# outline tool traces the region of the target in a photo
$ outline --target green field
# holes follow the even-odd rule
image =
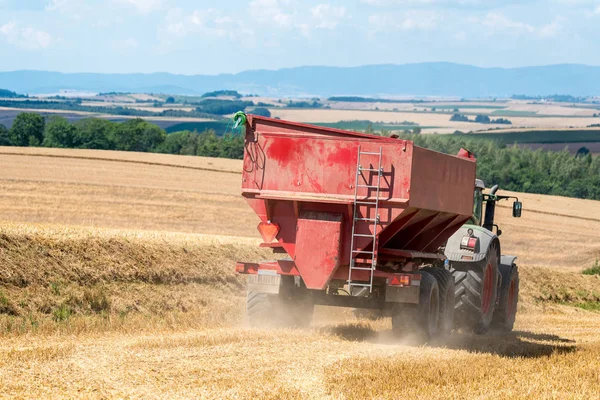
[[[420,126],[417,124],[411,123],[391,124],[374,122],[362,120],[357,120],[355,121],[341,121],[333,123],[328,123],[314,122],[310,124],[314,125],[352,131],[366,131],[370,125],[373,130],[378,131],[384,130],[391,131],[398,131],[411,130],[414,128],[418,127],[422,129],[437,128],[433,126]]]
[[[545,143],[549,144],[554,143],[592,142],[600,142],[600,129],[595,130],[558,130],[536,131],[522,131],[503,133],[490,133],[468,134],[463,135],[465,138],[481,140],[494,140],[505,144],[524,143]]]
[[[501,106],[499,105],[475,104],[467,104],[469,105],[461,104],[442,104],[438,105],[434,104],[418,104],[419,107],[435,108],[440,110],[455,109],[498,109],[498,110],[507,108],[506,104]]]
[[[346,130],[355,131],[363,131],[367,130],[370,124],[374,131],[380,131],[384,130],[391,131],[398,131],[411,130],[417,127],[424,129],[438,128],[433,126],[420,126],[417,124],[412,124],[408,123],[404,124],[388,124],[359,120],[357,121],[341,121],[333,123],[328,123],[314,122],[309,124],[320,126]],[[231,126],[227,119],[222,121],[188,122],[177,124],[166,128],[166,133],[171,133],[185,130],[202,132],[208,129],[214,130],[217,135],[223,135],[231,132]]]
[[[217,135],[223,135],[231,130],[231,125],[228,120],[223,120],[219,121],[193,122],[186,122],[174,125],[166,128],[166,133],[171,133],[181,131],[195,131],[202,132],[206,130],[211,129],[215,131]]]
[[[508,110],[495,110],[489,115],[500,116],[504,116],[523,117],[538,117],[537,112],[528,111]]]

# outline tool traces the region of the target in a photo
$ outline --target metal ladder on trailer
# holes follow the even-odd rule
[[[363,152],[359,144],[358,150],[354,200],[354,207],[352,228],[350,261],[348,282],[348,292],[352,295],[352,289],[356,287],[363,288],[368,288],[371,294],[373,287],[374,272],[377,265],[377,226],[380,220],[379,212],[379,208],[381,177],[383,173],[382,166],[382,147],[379,148],[379,152]],[[371,251],[366,251],[355,248],[356,238],[371,238],[373,246]],[[354,271],[370,271],[369,283],[356,283],[352,280]],[[378,156],[378,169],[372,168],[370,163],[368,168],[362,167],[361,158],[362,155],[373,156]],[[367,222],[372,223],[372,234],[360,234],[356,233],[356,226],[357,222]],[[359,210],[359,206],[375,207],[374,218],[360,217]],[[362,259],[371,261],[371,267],[356,267],[355,254],[361,254],[366,255]],[[358,200],[358,192],[359,188],[366,188],[368,193],[375,189],[376,193],[375,199],[371,199],[369,195],[364,199]],[[371,184],[371,178],[373,173],[377,173],[376,185]],[[364,180],[364,184],[358,183],[361,178]],[[362,174],[367,171],[368,178]]]

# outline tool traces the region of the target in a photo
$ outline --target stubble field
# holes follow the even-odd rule
[[[494,333],[479,337],[457,331],[444,341],[425,344],[411,337],[398,341],[391,336],[389,320],[371,321],[356,320],[347,309],[320,308],[309,331],[251,330],[243,326],[244,280],[232,272],[235,260],[257,260],[271,257],[267,251],[257,248],[256,218],[239,195],[241,165],[238,161],[144,154],[62,150],[0,148],[0,396],[10,398],[415,398],[600,398],[600,314],[576,306],[600,301],[600,278],[581,274],[600,254],[600,202],[521,194],[525,209],[522,219],[511,219],[509,204],[498,213],[504,253],[518,254],[522,285],[521,302],[515,332],[507,336]]]

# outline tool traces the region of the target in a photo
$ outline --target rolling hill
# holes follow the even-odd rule
[[[587,96],[600,94],[600,67],[569,64],[515,68],[484,68],[466,65],[438,62],[397,65],[372,65],[353,67],[308,66],[273,70],[253,70],[232,74],[186,76],[165,73],[143,74],[110,74],[76,73],[68,74],[44,71],[26,71],[0,72],[0,87],[21,93],[37,94],[44,93],[56,93],[62,90],[71,90],[101,92],[147,92],[181,94],[197,94],[220,89],[235,89],[245,93],[282,96],[314,95],[319,96],[345,95],[433,96],[468,97],[507,97],[514,94],[535,95],[565,94]]]

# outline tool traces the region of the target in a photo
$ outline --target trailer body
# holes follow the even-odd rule
[[[471,159],[444,154],[419,147],[408,141],[248,115],[245,131],[245,147],[242,178],[242,195],[260,219],[259,230],[265,242],[260,245],[288,255],[286,259],[257,263],[237,263],[236,271],[256,276],[249,279],[249,287],[266,292],[275,291],[281,276],[299,276],[306,288],[326,294],[330,285],[350,284],[350,297],[365,293],[360,286],[373,290],[375,281],[397,290],[386,290],[386,301],[418,302],[419,268],[444,261],[445,257],[439,249],[472,215],[476,164]]]

